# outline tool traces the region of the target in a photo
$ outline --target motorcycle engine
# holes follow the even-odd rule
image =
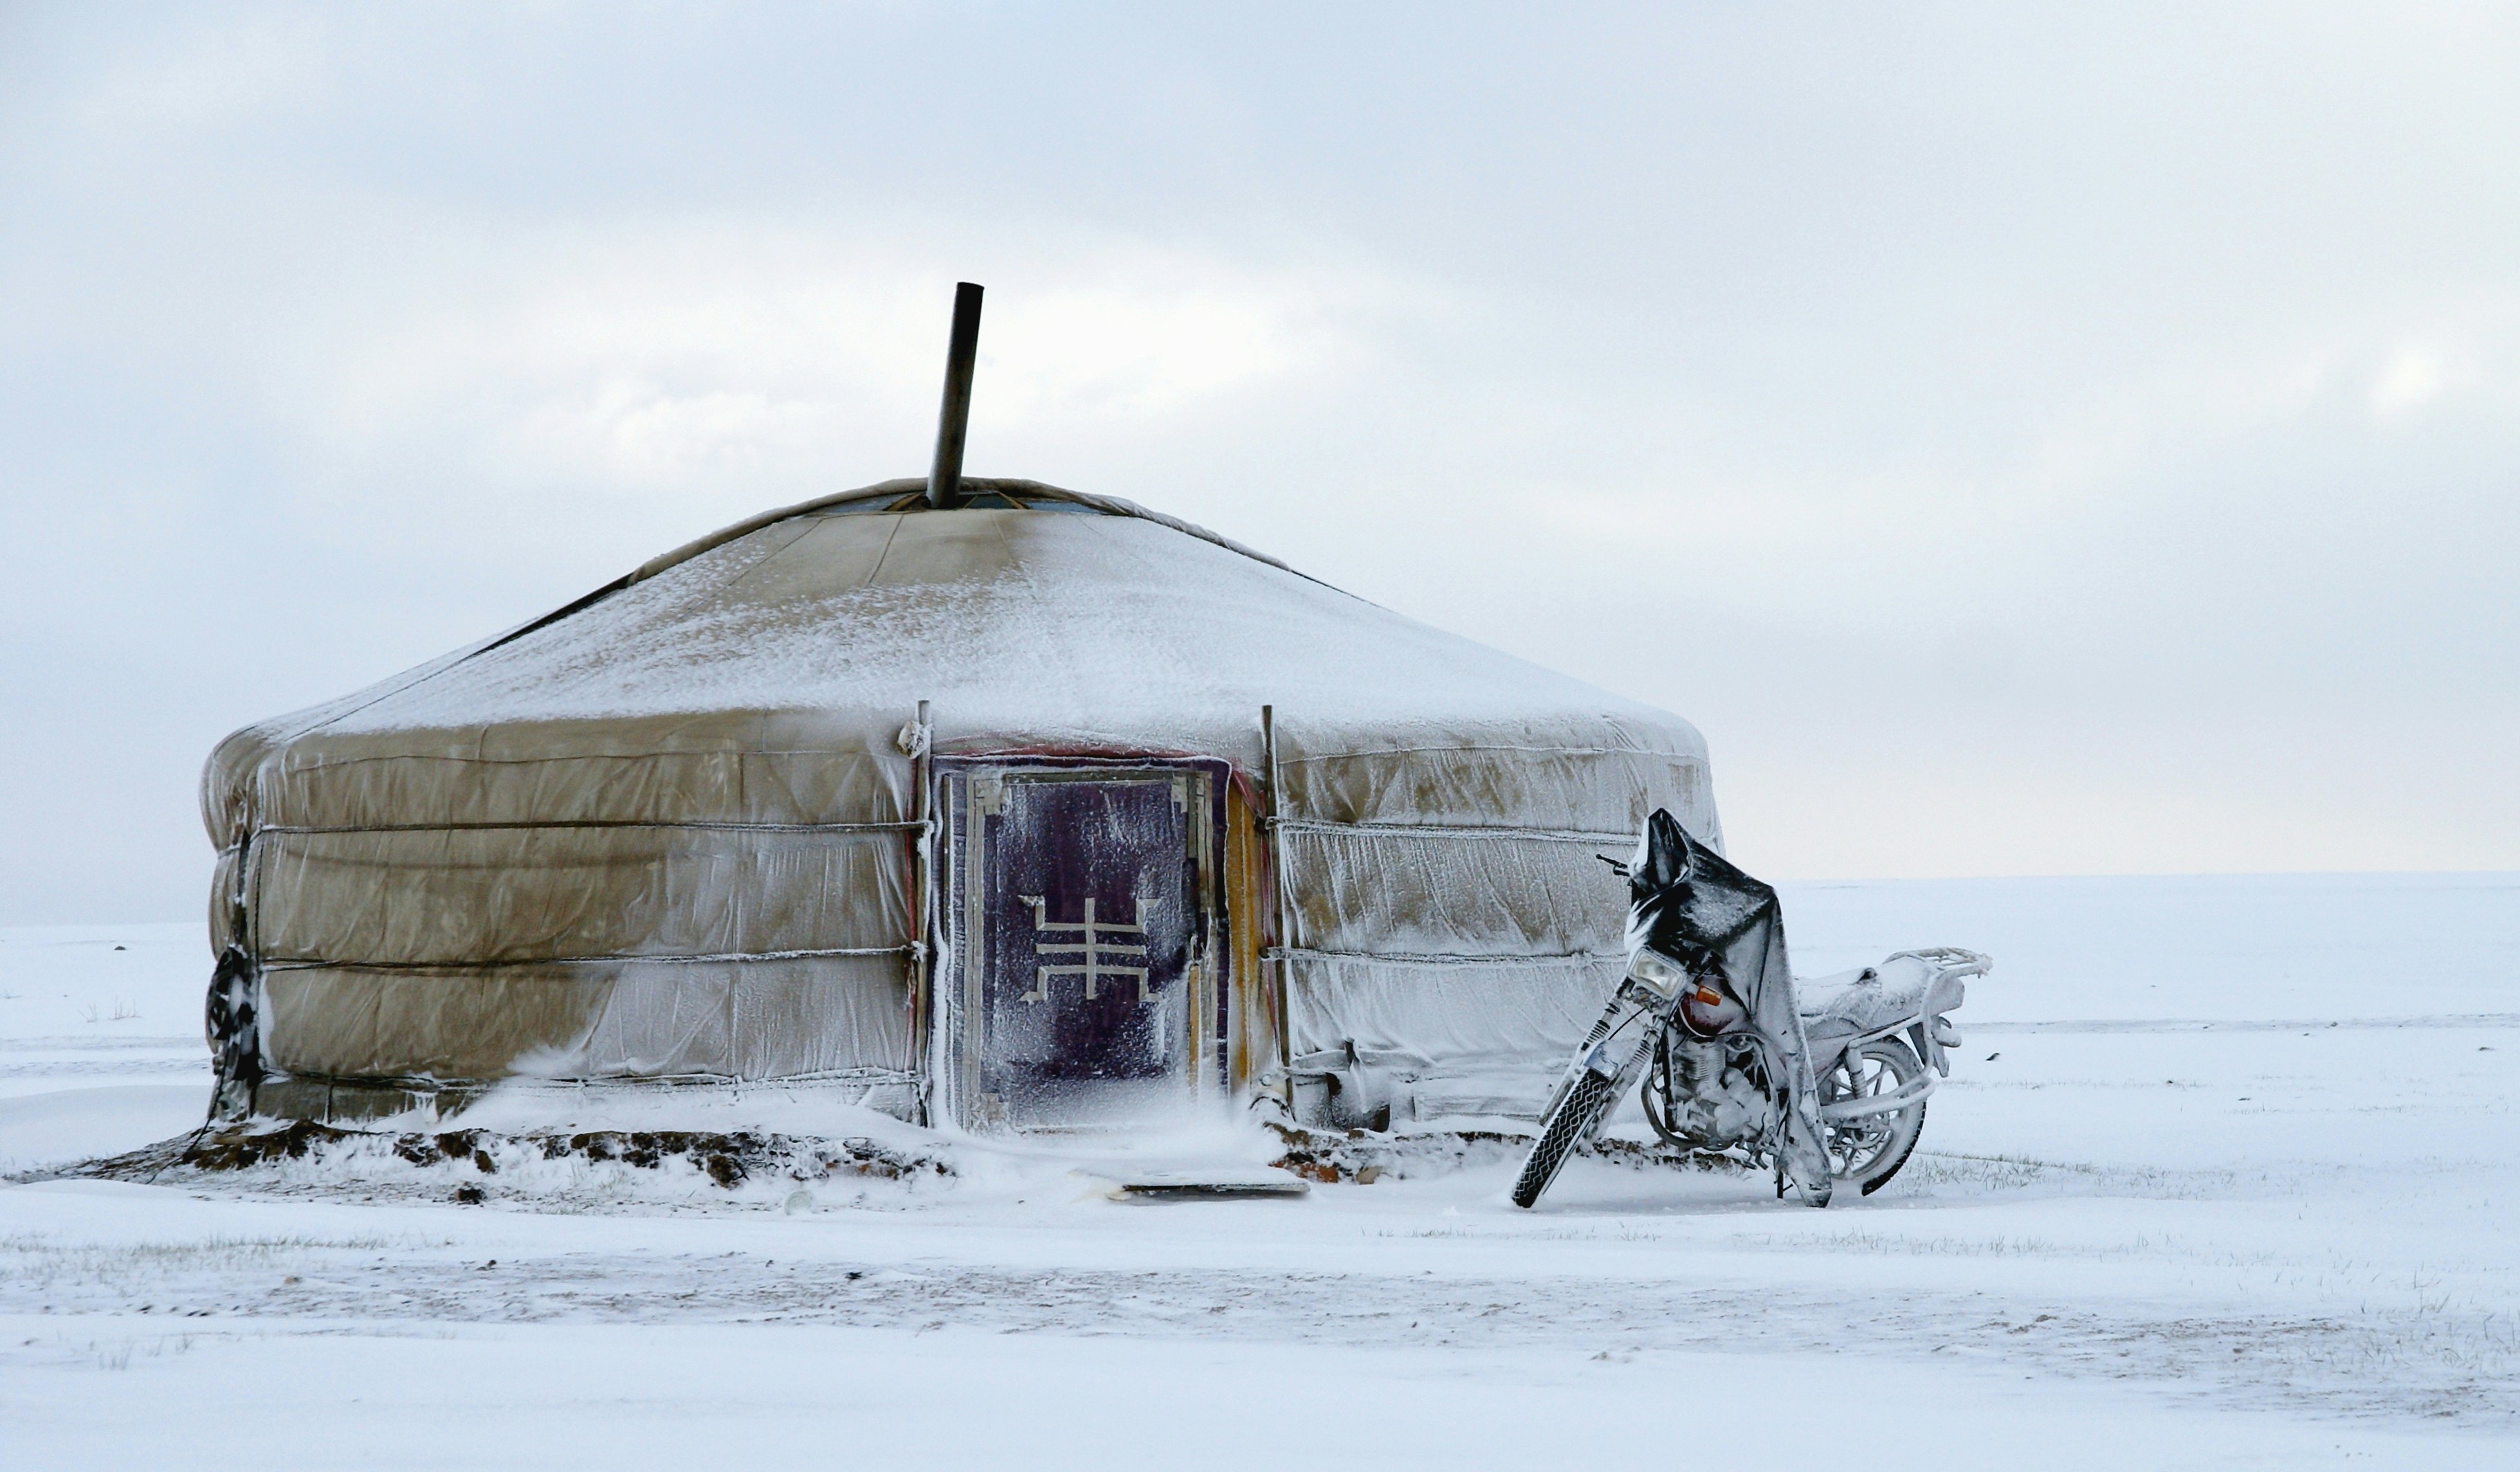
[[[1667,1077],[1659,1068],[1649,1082],[1665,1094],[1663,1116],[1669,1127],[1666,1134],[1677,1142],[1700,1148],[1716,1149],[1761,1140],[1776,1127],[1776,1109],[1769,1092],[1751,1072],[1764,1073],[1754,1044],[1743,1038],[1697,1039],[1676,1030],[1666,1035]]]

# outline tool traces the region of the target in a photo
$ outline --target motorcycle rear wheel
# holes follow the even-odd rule
[[[1836,1180],[1857,1185],[1861,1194],[1869,1195],[1897,1174],[1910,1159],[1920,1137],[1927,1102],[1921,1098],[1895,1113],[1822,1127],[1831,1174]],[[1893,1035],[1866,1042],[1817,1081],[1822,1104],[1892,1093],[1923,1076],[1924,1066],[1907,1042]]]
[[[1590,1134],[1613,1102],[1614,1081],[1587,1069],[1564,1090],[1542,1124],[1542,1132],[1524,1164],[1510,1194],[1515,1206],[1530,1209],[1545,1192],[1577,1145]]]

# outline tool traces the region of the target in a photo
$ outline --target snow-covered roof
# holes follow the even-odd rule
[[[763,514],[664,555],[562,611],[338,702],[258,727],[259,745],[347,740],[375,755],[376,739],[396,731],[444,733],[530,723],[637,722],[712,713],[810,713],[888,737],[922,699],[931,701],[940,744],[1193,751],[1246,759],[1256,755],[1258,708],[1272,704],[1300,751],[1402,750],[1424,743],[1638,752],[1703,762],[1698,734],[1681,719],[1368,603],[1211,532],[1128,503],[1021,481],[967,481],[975,502],[944,512],[925,508],[916,482],[894,481]]]

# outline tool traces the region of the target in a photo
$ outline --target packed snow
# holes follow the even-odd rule
[[[758,1460],[924,1464],[1549,1466],[1583,1458],[1852,1457],[1972,1468],[2520,1465],[2520,1253],[2510,1226],[2520,1056],[2520,875],[1990,881],[1782,886],[1797,972],[1837,971],[1912,943],[1961,943],[1997,957],[1956,1020],[1967,1036],[1912,1164],[1880,1194],[1816,1211],[1778,1202],[1763,1176],[1577,1161],[1536,1213],[1506,1205],[1511,1152],[1470,1150],[1295,1200],[1141,1202],[1115,1189],[1133,1179],[1253,1172],[1273,1150],[1257,1129],[1218,1122],[1126,1141],[952,1140],[770,1089],[728,1105],[749,1122],[849,1133],[954,1171],[716,1184],[688,1160],[651,1170],[517,1149],[416,1166],[382,1151],[144,1182],[45,1178],[0,1186],[0,1457],[13,1467],[737,1465]],[[31,1173],[177,1135],[199,1124],[208,1085],[197,1015],[209,961],[196,925],[0,930],[0,1170]],[[646,1100],[588,1103],[594,1126],[671,1123]]]

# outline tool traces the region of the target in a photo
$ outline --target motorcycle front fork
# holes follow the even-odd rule
[[[1628,982],[1611,999],[1556,1086],[1541,1116],[1544,1121],[1552,1117],[1574,1084],[1588,1072],[1609,1081],[1608,1106],[1582,1130],[1581,1141],[1589,1143],[1628,1091],[1639,1083],[1666,1019],[1647,997],[1633,995],[1640,989]]]

